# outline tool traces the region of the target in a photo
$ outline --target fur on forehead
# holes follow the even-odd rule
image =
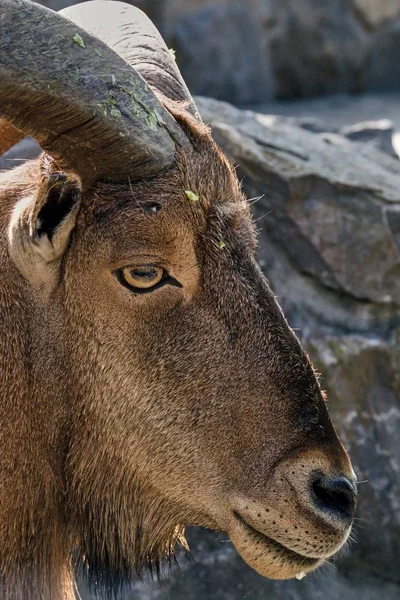
[[[162,207],[173,202],[182,207],[182,213],[192,214],[191,208],[201,208],[204,216],[217,207],[227,216],[238,224],[243,218],[250,217],[248,203],[241,191],[241,187],[236,175],[235,169],[212,139],[209,128],[191,116],[182,104],[169,102],[168,108],[184,130],[191,143],[192,152],[184,152],[177,148],[174,165],[167,171],[149,179],[122,182],[118,184],[96,183],[83,200],[83,206],[87,212],[106,211],[137,206],[145,209],[154,205]],[[185,194],[186,190],[192,192],[198,199],[193,201]]]
[[[249,204],[242,193],[235,169],[212,139],[209,127],[197,120],[188,113],[184,104],[165,100],[168,109],[180,125],[191,143],[191,151],[183,152],[177,147],[174,166],[152,178],[118,183],[97,182],[83,194],[79,221],[89,225],[127,217],[133,209],[139,209],[144,212],[155,212],[164,207],[172,207],[174,216],[182,219],[201,231],[207,230],[214,233],[218,239],[227,232],[242,231],[241,237],[248,247],[254,249],[255,242]],[[48,177],[59,171],[56,162],[44,154],[40,162],[41,176]],[[195,199],[191,199],[185,192],[191,192]]]

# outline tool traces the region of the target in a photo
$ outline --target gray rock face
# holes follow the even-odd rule
[[[395,58],[399,56],[400,42],[400,16],[395,19],[390,20],[381,27],[374,33],[369,41],[368,62],[369,64],[367,85],[369,89],[381,91],[384,90],[398,91],[400,88],[400,68],[399,61]]]
[[[35,140],[31,138],[25,138],[0,157],[0,171],[3,170],[11,169],[21,164],[27,160],[34,158],[40,154],[41,150],[39,146]]]
[[[362,570],[400,584],[400,575],[396,558],[400,552],[400,445],[398,434],[400,427],[400,328],[389,336],[348,334],[317,332],[307,339],[307,348],[315,363],[316,368],[324,374],[324,384],[329,391],[329,406],[334,420],[339,426],[343,442],[351,451],[352,458],[360,481],[360,497],[358,515],[361,520],[356,522],[355,530],[358,540],[344,566],[347,572],[352,574]]]
[[[400,14],[400,0],[354,0],[355,7],[370,27],[374,27],[378,26],[383,22],[393,18]]]
[[[215,138],[240,167],[241,171],[248,177],[251,196],[265,195],[263,200],[256,204],[269,212],[263,221],[266,234],[283,247],[298,270],[316,279],[326,287],[352,299],[378,303],[389,310],[392,305],[400,302],[400,289],[396,277],[400,272],[400,254],[386,216],[388,210],[395,212],[399,209],[399,191],[400,163],[368,145],[352,142],[337,133],[315,134],[273,116],[252,114],[210,100],[204,101],[200,99],[199,104],[205,119],[213,124]],[[392,226],[396,230],[396,221],[393,217]]]
[[[273,0],[273,13],[276,25],[268,33],[274,75],[276,82],[277,95],[282,98],[330,93],[334,91],[359,91],[364,88],[363,73],[366,37],[364,29],[356,16],[350,3],[345,0],[330,1],[312,0]]]
[[[364,27],[353,7],[347,0],[328,1],[314,0],[250,0],[238,3],[234,1],[206,2],[206,8],[198,8],[200,3],[194,0],[185,3],[173,1],[175,21],[170,20],[170,32],[177,50],[178,63],[194,92],[240,104],[248,103],[249,95],[255,98],[249,102],[264,102],[274,91],[278,97],[286,98],[341,91],[358,91],[364,88],[364,65],[367,37]],[[245,90],[235,84],[241,81],[252,87]]]
[[[198,93],[232,101],[241,104],[262,101],[272,96],[272,82],[270,62],[262,42],[263,33],[253,14],[243,2],[232,2],[226,5],[221,4],[207,6],[193,14],[183,16],[175,22],[172,44],[176,52],[178,63],[188,87]]]
[[[367,121],[348,126],[342,127],[339,131],[339,133],[352,140],[372,145],[378,149],[396,158],[399,158],[393,146],[393,136],[395,132],[394,125],[389,119],[381,119],[376,121]]]

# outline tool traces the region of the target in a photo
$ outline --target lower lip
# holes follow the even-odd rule
[[[295,565],[300,570],[309,570],[314,568],[321,563],[321,559],[312,558],[301,555],[287,548],[283,545],[273,539],[266,536],[251,526],[234,510],[234,516],[246,530],[246,531],[256,542],[260,542],[278,551],[283,560]]]

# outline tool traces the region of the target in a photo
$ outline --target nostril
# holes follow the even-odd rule
[[[322,476],[318,476],[312,483],[312,493],[314,504],[321,510],[328,510],[335,513],[339,517],[348,519],[352,517],[355,512],[357,492],[355,487],[346,477],[337,477],[331,478]]]

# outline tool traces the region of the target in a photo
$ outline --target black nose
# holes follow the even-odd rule
[[[357,497],[357,490],[356,485],[351,482],[344,476],[332,477],[328,477],[320,474],[314,477],[312,484],[312,497],[315,507],[323,511],[329,511],[338,518],[345,519],[351,519],[355,512]]]

